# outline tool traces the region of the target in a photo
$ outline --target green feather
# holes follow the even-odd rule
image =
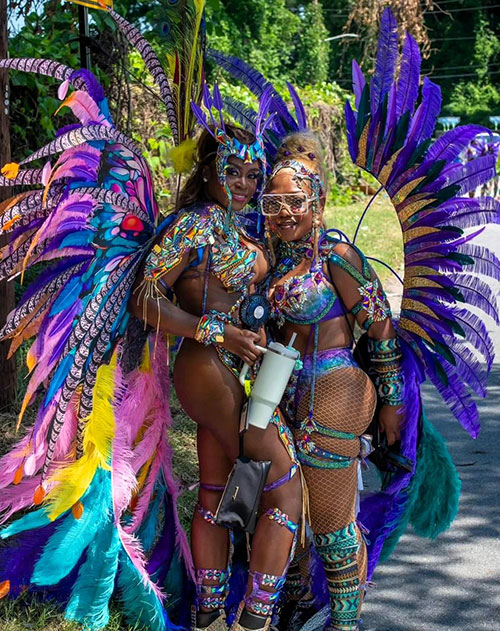
[[[458,511],[461,481],[446,444],[442,436],[424,415],[421,441],[419,445],[418,456],[418,465],[416,475],[418,485],[415,491],[415,500],[411,509],[410,521],[417,535],[434,539],[442,532],[448,528],[456,516]]]
[[[395,529],[386,540],[381,556],[381,561],[386,560],[391,554],[410,523],[418,536],[434,539],[442,532],[448,528],[456,516],[458,510],[461,482],[445,442],[441,435],[427,418],[422,409],[422,428],[417,457],[417,465],[415,473],[407,490],[407,503],[405,512]]]
[[[356,136],[359,141],[360,137],[368,119],[370,115],[370,90],[369,85],[370,84],[366,83],[363,88],[358,108],[356,124]]]

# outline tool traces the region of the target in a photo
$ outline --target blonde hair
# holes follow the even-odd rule
[[[313,132],[307,131],[302,131],[290,134],[284,138],[278,150],[275,162],[275,167],[281,162],[289,160],[295,160],[304,164],[310,170],[321,178],[323,190],[326,191],[326,173],[323,163],[323,150],[318,137]]]

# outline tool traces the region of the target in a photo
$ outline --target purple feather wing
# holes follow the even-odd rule
[[[371,112],[373,116],[378,109],[385,96],[389,91],[393,82],[398,54],[398,45],[397,24],[390,10],[386,8],[383,13],[381,20],[379,40],[376,59],[375,71],[371,81],[370,89],[371,103]]]
[[[363,89],[366,82],[364,75],[357,61],[353,59],[352,62],[352,81],[353,91],[355,99],[355,105],[356,109],[358,109]]]
[[[418,45],[411,35],[407,32],[403,48],[401,58],[399,79],[397,83],[396,100],[396,116],[399,117],[407,111],[413,112],[418,97],[420,76],[421,57]]]
[[[390,197],[402,229],[405,266],[403,295],[399,331],[420,370],[436,384],[445,401],[460,422],[471,434],[476,435],[479,427],[477,411],[469,390],[483,394],[484,375],[480,363],[484,357],[488,372],[493,358],[493,347],[489,334],[476,315],[477,310],[499,322],[499,298],[490,288],[489,279],[500,280],[500,261],[474,242],[486,224],[499,223],[500,207],[497,201],[486,197],[472,198],[467,195],[495,175],[495,154],[475,155],[464,165],[459,160],[469,144],[484,128],[474,125],[457,128],[432,141],[441,105],[440,87],[425,77],[418,104],[420,57],[418,47],[410,35],[406,37],[399,63],[395,51],[395,23],[387,9],[383,15],[375,72],[369,88],[371,108],[368,117],[359,94],[360,86],[357,65],[353,67],[357,112],[346,103],[345,113],[349,150],[354,162],[377,178]],[[466,335],[471,345],[464,344],[459,331]],[[357,128],[359,149],[355,142]],[[463,230],[478,227],[474,232]],[[395,70],[400,65],[399,78]]]

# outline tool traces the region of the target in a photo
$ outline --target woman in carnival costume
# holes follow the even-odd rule
[[[245,393],[237,380],[243,361],[252,365],[260,355],[254,344],[260,339],[258,334],[242,328],[241,304],[262,284],[265,293],[269,264],[262,247],[247,235],[237,213],[242,210],[255,194],[265,172],[265,155],[261,140],[230,126],[209,126],[204,114],[196,107],[197,115],[205,127],[198,146],[198,164],[180,196],[181,210],[172,226],[167,229],[146,259],[144,279],[137,288],[137,316],[145,311],[144,319],[151,325],[184,338],[174,365],[174,382],[181,405],[198,424],[198,452],[200,467],[200,492],[192,528],[192,547],[197,579],[198,607],[196,629],[226,629],[224,607],[229,585],[230,538],[227,529],[216,524],[215,514],[227,477],[238,454],[238,426]],[[251,588],[241,605],[233,629],[267,629],[294,546],[301,508],[301,487],[291,437],[280,415],[277,411],[265,433],[250,427],[245,436],[245,456],[272,461],[261,504],[262,511],[252,542],[250,561]],[[220,100],[215,87],[213,100],[205,93],[206,110]],[[166,297],[173,288],[180,306],[174,306]],[[183,201],[194,197],[196,201],[184,206]]]
[[[365,586],[382,554],[388,556],[409,523],[419,535],[434,537],[450,525],[458,509],[459,479],[443,440],[425,416],[418,389],[426,377],[432,381],[463,427],[475,438],[479,430],[478,412],[468,388],[485,397],[487,377],[493,361],[493,346],[484,324],[471,308],[478,308],[499,323],[497,298],[481,276],[500,279],[499,259],[472,241],[481,230],[465,234],[463,229],[499,221],[499,203],[488,197],[472,199],[466,194],[495,175],[495,156],[481,156],[464,166],[455,160],[482,128],[471,125],[457,128],[431,142],[441,104],[440,87],[424,78],[419,106],[420,55],[417,44],[408,33],[399,59],[397,26],[389,9],[383,13],[375,73],[368,85],[355,61],[353,67],[355,110],[345,104],[349,149],[353,162],[376,177],[392,201],[402,229],[405,267],[400,320],[393,320],[385,294],[365,255],[353,244],[345,243],[337,231],[326,232],[322,218],[326,186],[317,139],[303,132],[287,136],[280,147],[261,206],[270,228],[279,238],[273,295],[281,341],[297,332],[296,346],[303,352],[304,365],[284,402],[309,490],[311,522],[315,547],[326,574],[330,611],[329,630],[357,631]],[[389,446],[400,443],[392,455],[399,464],[384,478],[382,491],[365,497],[357,513],[358,459],[363,456],[360,438],[371,420],[378,400],[378,425]],[[299,629],[304,621],[301,610],[317,606],[322,594],[311,603],[317,567],[303,582],[298,564],[291,565],[287,581],[287,597],[301,601],[295,613],[282,629]],[[368,370],[375,387],[353,358],[352,347],[354,321],[367,333]],[[245,81],[245,75],[234,61],[225,66]]]
[[[140,53],[153,76],[165,103],[174,141],[173,162],[184,166],[193,147],[194,111],[206,127],[198,145],[199,163],[179,198],[190,207],[171,215],[161,225],[149,170],[138,146],[114,126],[101,85],[88,70],[77,71],[50,60],[16,59],[0,61],[0,67],[48,75],[60,80],[59,97],[80,121],[60,131],[56,139],[21,162],[4,166],[0,183],[4,186],[36,186],[3,203],[0,225],[11,237],[0,262],[1,277],[13,277],[38,262],[51,262],[32,283],[2,329],[2,338],[13,338],[13,351],[25,340],[36,336],[26,359],[31,374],[20,417],[30,403],[39,403],[35,424],[2,460],[0,507],[4,545],[0,551],[0,593],[15,597],[27,588],[53,597],[64,605],[66,617],[94,631],[107,626],[110,600],[115,588],[129,622],[154,631],[176,628],[165,611],[163,587],[180,609],[179,623],[186,626],[191,580],[196,584],[197,615],[193,628],[226,629],[224,604],[228,589],[230,546],[228,532],[214,524],[214,512],[238,445],[238,425],[242,391],[233,374],[240,357],[252,365],[259,354],[253,343],[261,336],[241,329],[237,307],[265,276],[269,266],[261,246],[246,235],[235,213],[251,199],[262,180],[265,164],[260,133],[270,122],[264,102],[253,135],[224,125],[223,118],[209,126],[199,106],[203,90],[203,2],[183,2],[183,14],[171,16],[178,42],[168,58],[175,79],[169,80],[150,45],[137,30],[111,10],[110,15]],[[233,628],[266,628],[293,548],[300,511],[300,483],[292,446],[278,412],[262,443],[249,435],[246,451],[273,460],[250,560],[251,584]],[[193,521],[194,566],[175,508],[178,490],[172,475],[167,433],[170,424],[168,358],[162,332],[185,336],[174,373],[180,399],[200,425],[198,440],[201,473],[200,502]],[[221,95],[204,90],[205,105],[220,109]],[[59,154],[55,163],[31,170],[24,165]],[[129,312],[129,305],[154,326],[148,330]],[[175,286],[180,307],[170,304],[170,286]]]
[[[331,608],[331,630],[357,630],[367,570],[367,553],[362,531],[357,519],[358,459],[361,453],[363,435],[371,424],[377,401],[377,393],[371,380],[354,359],[351,347],[355,320],[369,334],[368,349],[372,366],[377,369],[376,378],[380,403],[378,414],[380,428],[390,446],[400,439],[400,427],[404,422],[404,377],[401,364],[402,352],[391,318],[391,312],[381,285],[364,255],[356,248],[331,237],[322,238],[325,231],[322,219],[326,182],[320,164],[321,148],[313,135],[298,133],[286,138],[280,150],[267,190],[262,199],[262,211],[269,223],[270,230],[280,238],[271,292],[280,340],[293,332],[297,334],[295,345],[301,353],[304,365],[289,386],[284,405],[308,486],[310,501],[309,506],[314,545],[326,572]],[[301,603],[287,628],[298,628],[302,608],[311,609],[310,596],[302,581],[299,562],[292,566],[287,585],[287,594],[291,600],[301,598]]]

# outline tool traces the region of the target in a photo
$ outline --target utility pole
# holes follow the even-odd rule
[[[79,17],[79,29],[80,51],[80,63],[82,68],[90,70],[91,66],[90,50],[88,45],[89,41],[88,7],[80,4],[78,5]]]
[[[7,359],[8,349],[11,342],[5,341],[0,343],[0,409],[12,404],[15,396],[17,385],[17,371],[15,358]],[[7,70],[0,70],[0,166],[10,162],[9,106],[10,102],[8,72]],[[0,281],[0,328],[5,322],[8,314],[15,307],[14,282]],[[7,58],[8,54],[7,7],[7,0],[0,0],[0,59]],[[0,203],[10,196],[8,190],[0,188]],[[6,245],[8,241],[7,235],[0,237],[0,246]]]

